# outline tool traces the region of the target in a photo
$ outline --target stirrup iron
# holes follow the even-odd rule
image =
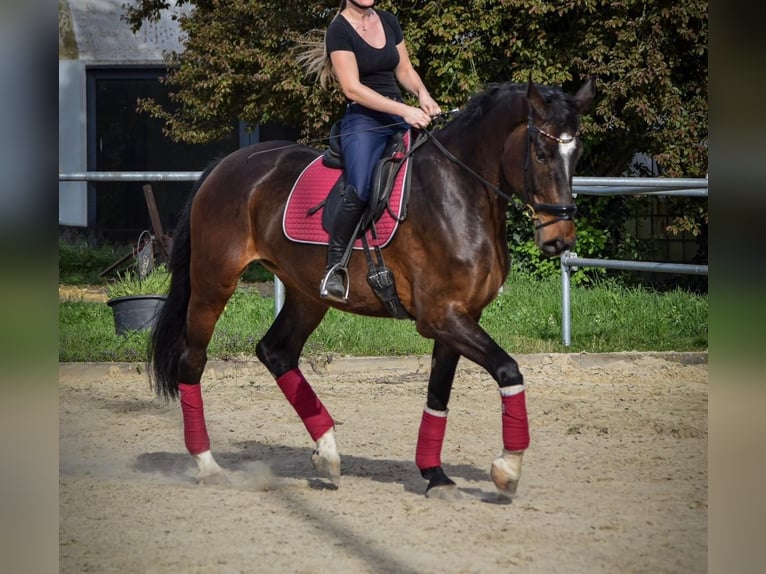
[[[341,262],[332,266],[326,272],[320,284],[320,297],[333,301],[345,304],[348,302],[348,298],[350,287],[349,277],[347,268]],[[342,298],[337,297],[335,294],[331,293],[327,290],[327,283],[331,276],[337,273],[340,274],[342,283],[346,289]]]

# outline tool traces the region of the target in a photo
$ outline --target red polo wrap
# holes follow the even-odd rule
[[[441,451],[446,430],[447,416],[436,416],[426,411],[423,411],[416,450],[416,465],[420,470],[441,466]]]
[[[528,448],[530,441],[528,420],[525,399],[525,390],[510,396],[501,396],[502,400],[502,428],[504,449],[514,451],[524,450]]]
[[[316,441],[330,429],[334,427],[334,421],[327,410],[318,398],[311,387],[298,368],[283,374],[277,380],[278,385],[303,422],[313,440]]]
[[[205,423],[203,404],[201,393],[201,385],[197,384],[190,384],[178,383],[184,426],[184,434],[185,444],[190,454],[195,455],[210,450],[210,442]]]

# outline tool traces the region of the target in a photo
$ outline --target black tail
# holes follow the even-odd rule
[[[178,398],[178,366],[180,357],[185,348],[186,328],[186,315],[191,292],[190,273],[190,257],[191,253],[190,234],[190,215],[192,203],[198,189],[219,162],[215,162],[206,169],[194,185],[187,204],[174,233],[169,266],[171,277],[169,293],[150,336],[148,351],[148,371],[153,388],[159,397],[171,399]]]

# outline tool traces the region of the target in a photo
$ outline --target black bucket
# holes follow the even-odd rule
[[[151,330],[167,297],[156,295],[139,295],[137,296],[125,296],[108,300],[107,304],[112,308],[116,334],[121,335],[131,331]]]

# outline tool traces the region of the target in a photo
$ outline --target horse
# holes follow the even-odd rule
[[[500,83],[488,85],[440,127],[426,133],[428,138],[413,155],[407,216],[382,252],[395,280],[396,294],[420,335],[433,340],[431,367],[415,452],[415,463],[426,482],[425,496],[446,496],[457,491],[456,483],[445,474],[441,459],[450,396],[460,356],[482,366],[497,383],[501,401],[502,451],[491,463],[490,475],[499,495],[511,498],[516,494],[529,437],[524,378],[516,361],[478,324],[484,308],[495,298],[509,274],[510,262],[506,233],[506,209],[516,200],[530,212],[537,247],[551,257],[573,247],[576,237],[572,179],[582,148],[579,137],[580,119],[596,94],[593,81],[588,77],[574,95],[530,81],[524,84]],[[206,169],[193,187],[191,196],[175,232],[169,266],[171,281],[167,298],[150,335],[148,355],[152,385],[158,397],[181,402],[185,447],[196,462],[200,482],[225,473],[211,453],[200,383],[207,360],[207,349],[218,319],[248,264],[257,260],[284,283],[284,304],[270,327],[254,348],[257,356],[276,381],[313,440],[312,464],[316,473],[337,489],[342,474],[333,418],[298,367],[302,349],[331,306],[351,313],[377,317],[391,316],[365,279],[365,257],[357,250],[348,264],[349,297],[345,304],[320,298],[319,286],[325,270],[326,246],[295,243],[284,235],[281,218],[292,186],[303,170],[323,152],[308,145],[279,141],[259,143],[233,152]]]

